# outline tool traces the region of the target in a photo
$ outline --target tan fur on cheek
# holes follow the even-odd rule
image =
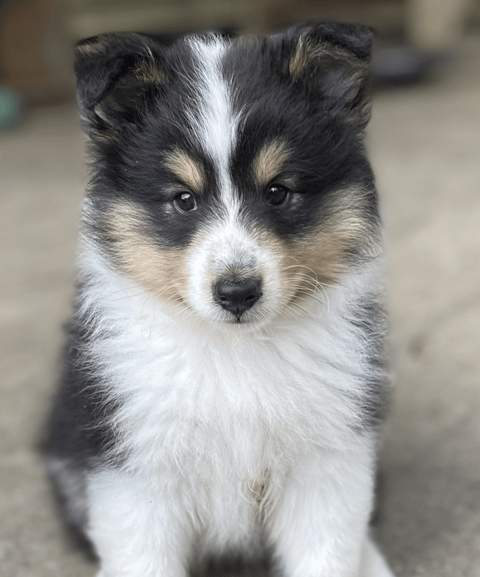
[[[335,214],[319,226],[312,234],[289,243],[286,247],[286,259],[289,263],[288,272],[292,292],[296,300],[334,284],[340,283],[342,276],[348,272],[354,264],[351,255],[358,251],[358,261],[362,262],[370,249],[375,253],[375,234],[368,222],[353,211],[345,210]]]
[[[132,203],[122,202],[113,204],[106,213],[104,222],[109,238],[109,254],[117,269],[163,301],[172,304],[183,302],[187,289],[186,268],[186,249],[160,249],[149,234],[149,221],[148,216],[142,208]]]

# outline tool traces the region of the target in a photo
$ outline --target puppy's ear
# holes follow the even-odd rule
[[[148,37],[132,33],[112,33],[90,38],[79,43],[76,49],[75,70],[77,81],[77,93],[86,131],[90,136],[115,135],[124,125],[136,121],[162,84],[166,83],[166,78],[160,67],[163,53],[162,47]]]
[[[292,81],[302,83],[307,91],[312,97],[321,99],[324,109],[344,115],[346,120],[357,124],[362,128],[367,124],[370,116],[369,76],[372,45],[372,33],[370,28],[360,25],[321,22],[323,23],[306,23],[289,30],[286,34],[283,48],[287,51],[286,70]]]

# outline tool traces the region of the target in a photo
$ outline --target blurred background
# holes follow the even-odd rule
[[[306,18],[335,19],[368,23],[377,29],[373,66],[374,112],[366,137],[381,196],[381,212],[385,223],[392,336],[392,365],[397,389],[386,429],[380,466],[382,473],[379,500],[378,538],[398,577],[480,577],[480,0],[471,0],[127,0],[0,0],[0,515],[0,577],[94,576],[96,567],[68,537],[57,514],[37,447],[55,384],[64,321],[68,318],[73,284],[78,214],[87,177],[83,140],[75,104],[72,59],[76,41],[106,31],[131,30],[163,36],[166,42],[178,34],[201,30],[267,33]]]

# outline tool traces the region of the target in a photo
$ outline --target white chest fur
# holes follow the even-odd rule
[[[223,463],[223,467],[243,472],[246,478],[259,477],[271,461],[283,460],[285,468],[296,455],[323,447],[341,449],[355,438],[354,429],[361,425],[358,405],[362,398],[367,367],[365,345],[347,316],[345,300],[331,296],[329,310],[312,303],[311,316],[292,320],[279,320],[275,325],[254,331],[240,330],[234,325],[225,330],[197,323],[188,317],[171,320],[150,296],[136,294],[138,288],[125,286],[116,275],[103,276],[102,280],[87,291],[86,303],[96,309],[99,322],[98,338],[93,341],[92,353],[102,371],[105,388],[118,407],[113,423],[122,441],[121,447],[136,461],[152,467],[169,465],[189,469],[192,464]]]
[[[319,543],[323,542],[331,520],[357,534],[367,521],[371,504],[375,435],[363,428],[362,407],[368,399],[369,364],[367,341],[350,316],[355,299],[371,290],[373,275],[347,279],[343,287],[329,294],[328,308],[314,301],[303,304],[304,314],[295,319],[278,319],[266,327],[253,330],[232,325],[225,328],[196,321],[193,316],[168,314],[155,299],[103,267],[93,272],[94,281],[84,291],[84,310],[89,312],[96,330],[90,352],[101,375],[105,392],[116,408],[111,421],[118,441],[116,448],[123,464],[123,471],[97,471],[90,481],[91,537],[98,544],[110,536],[111,519],[105,508],[117,511],[119,521],[112,524],[123,528],[123,519],[133,515],[139,522],[139,544],[151,535],[174,525],[186,540],[190,530],[203,537],[197,545],[205,551],[224,551],[231,548],[254,551],[260,546],[263,522],[268,523],[271,539],[287,522],[285,515],[294,514],[298,498],[317,512]],[[352,517],[337,514],[345,505],[341,492],[353,498]],[[301,543],[308,537],[301,530],[298,534]],[[300,486],[291,494],[292,484]]]

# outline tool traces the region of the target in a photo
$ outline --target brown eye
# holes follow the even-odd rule
[[[290,196],[290,190],[286,187],[282,185],[276,184],[272,184],[268,186],[266,193],[266,198],[268,203],[274,206],[279,206],[286,203]]]
[[[187,192],[181,192],[174,198],[173,202],[176,208],[181,212],[189,212],[197,209],[197,204],[195,198],[191,193]]]

